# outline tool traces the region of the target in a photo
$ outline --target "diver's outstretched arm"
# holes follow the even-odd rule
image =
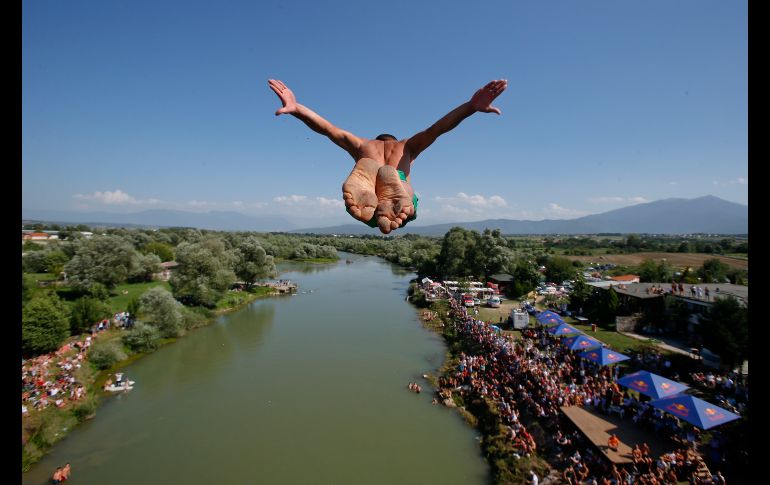
[[[441,135],[453,129],[465,119],[478,111],[488,113],[502,114],[500,109],[491,105],[492,101],[502,93],[507,87],[507,80],[495,80],[476,91],[469,101],[459,106],[425,130],[412,136],[406,143],[406,147],[411,155],[412,159],[416,157],[429,146]]]
[[[349,153],[354,159],[358,160],[360,148],[364,140],[348,132],[337,127],[304,105],[297,103],[294,93],[285,84],[279,80],[268,79],[269,87],[278,95],[282,103],[283,107],[275,112],[276,116],[283,114],[290,114],[301,120],[312,130],[325,136]]]

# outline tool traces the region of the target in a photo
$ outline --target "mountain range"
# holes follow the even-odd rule
[[[505,235],[538,234],[598,234],[602,233],[679,234],[705,233],[710,234],[748,234],[748,206],[726,201],[714,196],[706,196],[692,199],[672,198],[635,205],[573,219],[531,221],[527,220],[491,219],[473,222],[452,223],[423,226],[408,226],[398,231],[402,233],[439,236],[456,226],[481,232],[485,229],[498,229]],[[340,226],[297,230],[291,232],[326,234],[372,234],[373,230],[354,224]]]
[[[531,221],[527,220],[491,219],[473,222],[464,222],[419,226],[410,225],[397,231],[397,235],[406,233],[439,236],[456,226],[481,232],[485,229],[499,229],[504,235],[531,234],[598,234],[602,233],[679,234],[705,233],[710,234],[748,234],[748,206],[726,201],[714,196],[706,196],[692,199],[672,198],[649,202],[573,219]],[[152,227],[196,227],[202,229],[327,234],[380,235],[379,231],[360,224],[349,224],[331,227],[297,228],[286,219],[270,216],[249,216],[235,212],[224,211],[201,213],[170,210],[152,210],[124,214],[101,212],[81,213],[57,211],[22,210],[22,219],[49,222],[85,224],[90,226],[107,225],[126,225]]]

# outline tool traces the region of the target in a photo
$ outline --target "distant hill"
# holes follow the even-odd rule
[[[149,210],[133,213],[119,213],[97,212],[82,213],[59,211],[50,211],[28,210],[22,209],[22,215],[24,219],[62,223],[85,224],[89,226],[132,226],[155,227],[192,227],[213,230],[259,231],[263,232],[282,231],[296,227],[283,218],[266,216],[260,217],[246,215],[230,211],[213,211],[205,213],[198,213],[174,210]]]
[[[420,226],[418,220],[403,229],[396,231],[394,235],[411,233],[425,235],[441,236],[453,227],[458,226],[471,230],[498,229],[505,235],[538,234],[565,234],[634,233],[671,234],[700,233],[723,234],[748,234],[748,207],[712,196],[706,196],[693,199],[671,198],[627,207],[574,219],[529,221],[525,220],[493,219],[481,221]],[[326,234],[381,235],[379,231],[358,223],[336,226],[299,229],[287,220],[280,217],[268,216],[251,216],[229,211],[216,211],[201,213],[172,210],[150,210],[134,213],[115,213],[99,212],[81,213],[58,211],[40,211],[22,209],[22,219],[70,224],[84,224],[92,226],[194,227],[203,229]]]
[[[533,234],[588,234],[611,233],[683,234],[700,233],[723,234],[748,234],[748,207],[712,196],[705,196],[693,199],[671,198],[627,207],[574,219],[533,221],[500,219],[492,219],[474,222],[453,223],[423,226],[408,226],[396,233],[401,234],[408,233],[438,236],[443,235],[453,227],[459,226],[469,230],[500,229],[503,234],[510,235]],[[310,228],[291,231],[296,233],[337,234],[380,234],[377,230],[371,229],[361,224],[351,224],[324,228]]]

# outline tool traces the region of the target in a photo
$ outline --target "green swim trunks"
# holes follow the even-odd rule
[[[418,197],[414,193],[412,203],[413,201],[414,210],[413,214],[407,218],[401,226],[404,227],[407,223],[412,221],[417,218],[416,212],[417,214],[418,201],[419,201]],[[365,223],[370,227],[374,228],[378,227],[376,219],[376,215],[374,215],[369,221]],[[399,176],[402,181],[406,181],[406,176],[402,170],[396,170]]]

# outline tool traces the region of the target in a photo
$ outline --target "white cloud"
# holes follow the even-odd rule
[[[80,200],[90,201],[110,205],[120,205],[148,203],[148,201],[140,201],[119,189],[114,191],[103,191],[105,192],[98,191],[91,194],[74,194],[73,198]],[[154,201],[156,199],[150,199]]]
[[[330,199],[323,197],[316,197],[316,200],[321,206],[326,207],[342,208],[345,206],[343,201],[338,199]]]
[[[724,181],[713,180],[713,185],[721,186],[728,185],[747,185],[748,181],[747,177],[736,177],[738,178],[722,182]]]
[[[440,202],[452,205],[469,206],[480,209],[506,207],[508,204],[500,195],[493,195],[489,197],[485,197],[482,195],[468,195],[460,191],[455,197],[442,197],[438,196],[434,199]]]
[[[192,200],[187,202],[184,205],[195,209],[210,208],[215,204],[210,203],[205,201]]]
[[[601,196],[603,197],[598,197],[588,198],[589,202],[596,204],[619,203],[624,201],[624,197],[611,197]]]
[[[588,199],[589,202],[595,204],[620,204],[629,203],[636,204],[649,202],[650,201],[640,196],[629,197],[607,196],[601,196],[599,197],[593,197]]]
[[[307,196],[301,195],[290,195],[288,196],[278,196],[273,199],[274,202],[281,204],[291,205],[299,203],[307,202]]]
[[[340,199],[332,199],[320,196],[316,197],[310,197],[303,195],[295,195],[281,196],[273,197],[273,201],[278,204],[289,206],[299,206],[308,207],[315,206],[339,208],[344,206],[344,202]]]
[[[562,207],[555,203],[549,203],[547,207],[543,211],[546,217],[557,218],[574,218],[583,216],[588,214],[582,211]]]

